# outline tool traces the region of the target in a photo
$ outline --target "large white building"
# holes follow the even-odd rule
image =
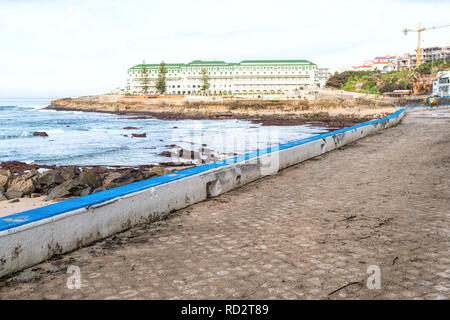
[[[306,60],[244,60],[238,63],[229,63],[222,61],[206,61],[196,60],[187,64],[177,63],[166,63],[166,83],[167,87],[166,94],[200,94],[202,85],[202,69],[206,69],[209,79],[209,93],[214,94],[266,94],[275,93],[298,94],[300,90],[320,86],[319,71],[317,65]],[[143,87],[147,87],[147,94],[157,94],[155,83],[158,76],[160,64],[140,64],[132,67],[128,70],[127,93],[132,94],[140,94],[144,93]],[[147,69],[147,75],[144,74]]]

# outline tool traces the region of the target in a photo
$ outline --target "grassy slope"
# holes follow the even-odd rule
[[[419,76],[435,76],[438,71],[450,69],[450,61],[444,62],[439,60],[430,63],[426,63],[422,65],[417,69],[409,71],[395,71],[384,73],[379,72],[381,71],[345,71],[341,73],[336,73],[327,80],[327,86],[330,87],[347,91],[367,93],[382,93],[397,90],[412,89],[415,78]]]

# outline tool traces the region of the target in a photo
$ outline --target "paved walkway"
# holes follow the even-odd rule
[[[318,299],[372,298],[395,299],[411,298],[430,299],[449,299],[450,292],[450,111],[411,113],[399,125],[335,151],[287,169],[276,175],[262,179],[214,199],[197,204],[173,214],[170,219],[144,227],[133,229],[91,246],[38,265],[0,284],[0,299],[18,298],[109,299],[118,298],[145,299]],[[66,271],[71,264],[81,268],[81,289],[67,289],[66,282],[69,276]],[[367,267],[377,265],[381,272],[381,289],[367,289]]]

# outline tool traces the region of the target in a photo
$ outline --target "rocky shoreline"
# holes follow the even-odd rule
[[[35,165],[17,161],[8,161],[0,163],[0,201],[10,200],[15,201],[20,198],[34,198],[45,196],[44,201],[58,201],[75,197],[87,195],[143,180],[167,174],[179,170],[191,167],[197,165],[194,163],[174,163],[168,162],[161,165],[142,165],[135,167],[105,166],[67,166]]]

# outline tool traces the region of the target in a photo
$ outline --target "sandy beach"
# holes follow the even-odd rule
[[[8,200],[0,201],[0,217],[4,217],[13,214],[18,213],[29,210],[48,205],[59,201],[44,201],[45,196],[35,198],[23,198],[12,200]]]

